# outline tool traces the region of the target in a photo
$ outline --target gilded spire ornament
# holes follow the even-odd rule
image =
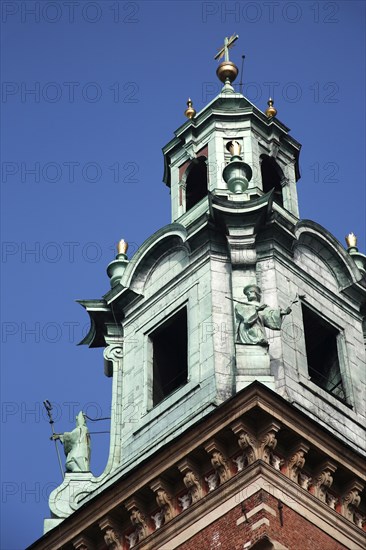
[[[345,237],[345,240],[348,248],[348,250],[353,250],[358,251],[357,246],[357,236],[352,232]]]
[[[273,103],[274,103],[273,99],[270,97],[267,103],[268,104],[268,108],[266,109],[265,113],[268,118],[272,118],[276,116],[277,114],[277,110],[273,107]]]
[[[216,73],[220,81],[225,84],[223,91],[235,92],[231,84],[236,78],[238,74],[238,67],[234,63],[229,60],[229,49],[233,46],[235,42],[240,36],[234,34],[229,38],[225,36],[224,45],[213,58],[219,60],[224,56],[224,61],[220,63],[217,69]]]
[[[122,239],[117,243],[117,253],[116,257],[107,267],[107,274],[110,279],[110,283],[112,288],[120,282],[124,272],[129,262],[127,256],[128,243]]]
[[[122,254],[126,255],[128,248],[128,243],[122,239],[117,243],[117,252],[118,254]]]
[[[184,113],[187,118],[191,119],[196,115],[196,111],[193,107],[192,105],[193,105],[191,98],[190,97],[187,101],[187,108]]]

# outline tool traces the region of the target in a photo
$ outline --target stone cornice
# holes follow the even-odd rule
[[[102,490],[62,523],[62,527],[50,532],[29,548],[37,550],[56,547],[72,548],[71,541],[83,534],[87,537],[91,528],[106,516],[116,514],[132,498],[138,499],[141,492],[151,491],[150,510],[153,502],[156,480],[163,480],[168,470],[170,479],[173,474],[184,490],[182,462],[199,449],[206,450],[206,464],[191,468],[202,489],[199,498],[188,506],[188,512],[184,509],[184,515],[197,519],[191,512],[205,501],[204,510],[211,509],[210,502],[225,498],[233,481],[233,490],[238,491],[237,480],[251,480],[251,475],[266,476],[282,493],[300,504],[311,512],[309,520],[318,515],[320,522],[328,521],[357,541],[357,531],[363,532],[355,524],[360,500],[359,496],[365,479],[363,458],[357,454],[279,396],[256,381],[219,407],[191,428],[109,486]],[[277,451],[275,438],[280,441],[282,430],[295,444],[288,452],[287,465],[291,460],[294,450],[301,448],[306,451],[303,455],[304,461],[298,461],[297,466],[299,475],[307,458],[307,449],[318,456],[317,467],[311,474],[310,481],[305,485],[294,480],[294,476],[289,474],[287,466],[281,471],[281,462],[276,455]],[[248,441],[253,448],[252,459],[234,472],[232,459],[247,451],[245,446],[237,444],[240,434],[248,434]],[[174,512],[168,515],[161,535],[164,540],[163,532],[173,529],[171,520],[184,526],[186,521],[175,505]],[[343,479],[349,479],[337,497],[327,491],[340,471],[339,486]],[[212,488],[204,485],[199,471],[206,475],[215,470],[219,478]],[[227,439],[229,432],[232,437],[230,447],[238,450],[228,452],[223,441]],[[127,526],[120,525],[121,532],[126,532]],[[253,418],[258,419],[257,425],[253,429]],[[177,494],[168,496],[176,502]],[[245,484],[240,487],[246,492]],[[159,537],[157,532],[150,536]],[[287,446],[285,439],[282,449]],[[305,464],[305,471],[310,471]]]
[[[353,525],[345,518],[338,514],[311,494],[304,491],[299,491],[298,485],[289,481],[287,477],[274,471],[265,462],[257,461],[245,470],[225,483],[221,490],[206,495],[205,500],[197,502],[189,511],[189,513],[178,516],[163,531],[154,533],[144,544],[138,546],[138,550],[149,550],[154,547],[163,550],[173,550],[201,529],[217,519],[222,515],[245,500],[260,489],[268,490],[268,486],[271,486],[273,496],[281,500],[286,505],[302,515],[315,525],[326,532],[332,529],[337,534],[337,541],[354,550],[364,550],[365,534],[359,530],[355,530]],[[213,511],[211,518],[208,512]]]

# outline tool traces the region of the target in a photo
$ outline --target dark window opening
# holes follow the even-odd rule
[[[266,536],[265,537],[256,542],[252,548],[252,550],[272,550],[274,549],[274,545],[269,540]]]
[[[283,207],[283,199],[281,181],[285,178],[282,170],[275,160],[271,157],[267,155],[261,155],[261,171],[263,191],[265,193],[267,193],[273,189],[274,189],[274,200]]]
[[[190,209],[208,194],[208,185],[207,166],[205,161],[205,157],[200,157],[193,160],[187,170],[186,189],[186,212]]]
[[[153,348],[153,405],[155,406],[175,390],[187,382],[188,374],[188,360],[187,311],[185,307],[155,331],[151,336]]]
[[[307,307],[302,304],[302,309],[308,369],[311,381],[341,400],[346,402],[346,397],[341,376],[339,362],[337,344],[337,338],[339,331]]]

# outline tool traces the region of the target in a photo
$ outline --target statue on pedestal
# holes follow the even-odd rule
[[[244,287],[243,292],[246,295],[248,302],[240,302],[235,305],[235,316],[238,323],[236,338],[236,342],[241,344],[256,345],[268,347],[268,339],[265,331],[265,327],[275,330],[280,330],[283,317],[289,314],[292,311],[290,306],[284,310],[280,308],[272,308],[265,304],[261,304],[261,289],[256,285],[252,284]],[[296,299],[291,303],[295,303]]]
[[[52,435],[51,439],[55,440],[59,439],[63,445],[66,458],[66,472],[90,472],[90,437],[84,414],[81,410],[76,417],[76,428],[70,432],[66,432],[63,434],[56,434]]]

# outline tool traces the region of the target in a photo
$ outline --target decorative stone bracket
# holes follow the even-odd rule
[[[360,504],[361,500],[360,494],[364,488],[363,484],[356,480],[354,480],[347,486],[343,495],[341,499],[341,514],[351,521],[356,523],[355,519],[356,509]],[[362,519],[361,524],[362,526]],[[360,516],[360,514],[357,515]]]
[[[244,452],[244,460],[248,465],[257,460],[262,460],[270,464],[273,452],[277,444],[276,433],[280,430],[281,426],[279,423],[273,422],[269,423],[256,437],[251,433],[243,421],[239,420],[231,425],[231,428],[235,435],[239,436],[238,441],[239,446]]]
[[[184,485],[188,490],[188,494],[190,499],[192,505],[203,497],[203,490],[201,481],[197,471],[196,467],[191,460],[186,458],[176,465],[180,472],[184,475],[183,480]]]
[[[73,546],[75,550],[94,550],[95,546],[93,542],[87,537],[83,535],[82,535],[72,541]]]
[[[169,489],[166,483],[162,479],[158,478],[153,482],[150,485],[151,490],[155,493],[156,498],[156,502],[161,511],[163,515],[164,520],[164,524],[166,523],[175,517],[176,513],[175,507],[172,502],[174,502]]]
[[[105,348],[103,353],[104,359],[104,372],[107,377],[112,377],[114,371],[116,367],[122,365],[123,357],[123,336],[118,337],[118,336],[111,337],[105,336],[105,339],[107,343],[107,347]]]
[[[313,477],[310,483],[311,487],[313,487],[313,491],[314,495],[322,501],[326,503],[327,501],[327,491],[331,486],[333,482],[333,478],[332,474],[336,471],[337,467],[333,462],[329,461],[325,461],[318,469],[318,473]]]
[[[301,441],[291,450],[290,457],[287,462],[287,471],[289,478],[299,484],[299,475],[305,464],[305,456],[310,448],[307,444]]]
[[[123,550],[122,535],[119,529],[115,520],[108,516],[106,516],[99,522],[99,526],[103,534],[105,544],[109,550]]]
[[[138,499],[134,497],[125,502],[124,505],[130,515],[130,520],[132,525],[135,529],[136,537],[139,543],[140,542],[149,535],[149,531],[145,513],[143,511],[143,503]]]
[[[220,485],[231,478],[230,460],[226,457],[222,447],[214,438],[204,445],[205,450],[211,457],[211,463],[218,477],[219,483]]]

